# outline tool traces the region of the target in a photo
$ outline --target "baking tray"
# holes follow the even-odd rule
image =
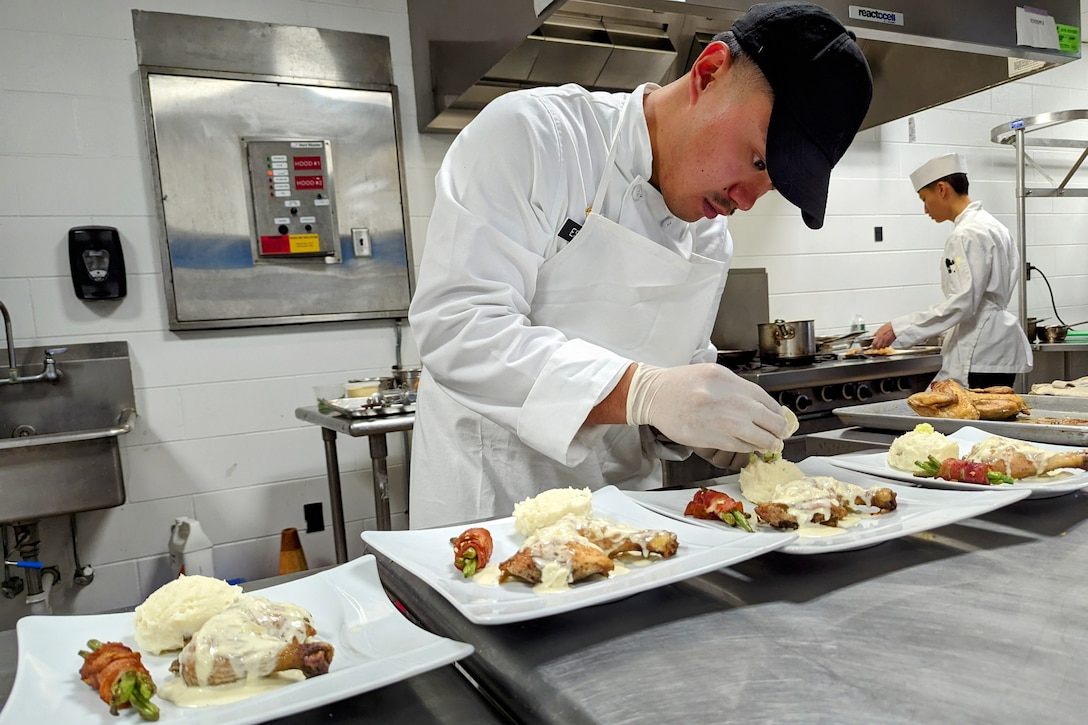
[[[971,426],[999,435],[1032,441],[1084,447],[1088,445],[1088,426],[1036,424],[1012,420],[1003,421],[991,420],[968,420],[921,417],[911,410],[905,399],[894,400],[837,408],[833,411],[845,425],[896,431],[910,431],[920,423],[928,423],[941,433],[953,433],[965,426]],[[1032,412],[1032,417],[1067,417],[1088,418],[1088,399],[1056,396],[1024,395],[1021,396]]]

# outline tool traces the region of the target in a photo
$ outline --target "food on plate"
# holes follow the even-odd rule
[[[210,618],[197,630],[171,666],[171,671],[180,676],[187,686],[205,687],[252,680],[288,670],[299,670],[307,678],[327,673],[334,653],[333,646],[327,642],[310,640],[316,633],[310,613],[302,607],[287,603],[275,603],[263,597],[245,596]]]
[[[915,462],[935,458],[939,462],[949,458],[958,458],[960,451],[958,443],[937,431],[928,423],[920,423],[911,431],[897,437],[890,446],[887,461],[891,467],[902,471],[914,473],[918,470]]]
[[[642,530],[601,519],[594,519],[574,514],[567,514],[555,522],[538,529],[529,536],[516,554],[499,564],[504,579],[511,576],[550,588],[561,588],[596,574],[607,574],[614,569],[613,557],[626,552],[640,552],[644,558],[655,555],[665,558],[673,556],[678,548],[676,533],[662,530]]]
[[[908,404],[919,416],[973,420],[1003,420],[1013,418],[1020,414],[1030,415],[1030,409],[1019,395],[1014,392],[1012,388],[1002,386],[979,389],[966,389],[953,380],[947,379],[930,383],[929,390],[913,394],[906,399]]]
[[[687,504],[683,515],[706,520],[720,520],[732,526],[741,528],[749,532],[753,530],[748,520],[751,516],[744,512],[742,503],[733,499],[725,493],[710,490],[702,486],[694,495],[692,501]]]
[[[896,493],[889,488],[874,486],[867,489],[825,476],[803,478],[781,484],[776,488],[771,499],[757,505],[755,511],[760,520],[775,528],[790,530],[809,525],[836,526],[851,513],[861,513],[854,506],[869,506],[877,509],[873,515],[891,512],[897,508]]]
[[[546,490],[536,496],[515,504],[513,512],[515,530],[526,536],[530,536],[539,529],[555,523],[568,514],[586,517],[592,517],[592,492],[588,489],[561,488]]]
[[[118,715],[120,709],[133,706],[145,720],[158,720],[159,708],[151,700],[157,689],[139,654],[120,642],[103,642],[91,639],[87,642],[88,649],[78,652],[84,660],[79,672],[82,681],[97,690],[101,699],[108,704],[112,715]]]
[[[916,468],[915,475],[922,477],[934,477],[946,480],[980,484],[984,485],[999,484],[1010,484],[1014,482],[1014,478],[1001,472],[992,464],[973,462],[949,456],[941,461],[930,455],[926,460],[916,461]]]
[[[468,529],[455,538],[450,540],[454,550],[454,566],[463,573],[465,577],[470,577],[488,565],[493,548],[493,541],[490,533],[486,528],[474,527]]]
[[[771,499],[775,490],[779,484],[803,478],[804,474],[797,465],[777,455],[769,456],[752,453],[749,457],[749,463],[740,470],[739,479],[742,495],[751,502],[760,503]]]
[[[181,649],[192,635],[211,617],[225,609],[243,596],[243,588],[212,577],[196,575],[190,576],[182,575],[152,593],[145,602],[135,608],[135,636],[137,645],[143,650],[156,654]]]
[[[867,355],[875,355],[888,356],[896,353],[896,349],[892,347],[886,347],[878,348],[868,347],[863,352]]]
[[[1015,479],[1019,479],[1040,475],[1063,468],[1075,468],[1088,470],[1088,450],[1058,451],[1048,451],[1025,441],[1011,439],[1000,436],[990,436],[975,444],[966,457],[968,461],[988,464]]]

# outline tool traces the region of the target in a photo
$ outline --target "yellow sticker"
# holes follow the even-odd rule
[[[320,252],[320,243],[318,234],[305,234],[301,235],[289,235],[291,253],[307,253]]]

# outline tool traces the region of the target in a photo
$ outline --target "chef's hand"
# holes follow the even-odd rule
[[[652,425],[673,441],[696,448],[711,448],[723,451],[744,452],[782,449],[782,441],[790,431],[779,404],[759,386],[714,363],[696,364],[665,368],[639,363],[631,379],[626,404],[627,422],[632,425]]]
[[[873,349],[878,349],[891,346],[897,338],[896,334],[890,322],[884,324],[878,329],[873,338],[872,345]]]
[[[711,448],[694,448],[693,452],[716,467],[722,469],[738,470],[744,467],[749,462],[750,452],[739,452],[727,451]]]

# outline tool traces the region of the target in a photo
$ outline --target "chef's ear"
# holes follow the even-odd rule
[[[704,91],[729,68],[731,61],[731,54],[727,45],[721,41],[715,41],[708,44],[695,61],[689,74],[689,89],[693,100]]]

